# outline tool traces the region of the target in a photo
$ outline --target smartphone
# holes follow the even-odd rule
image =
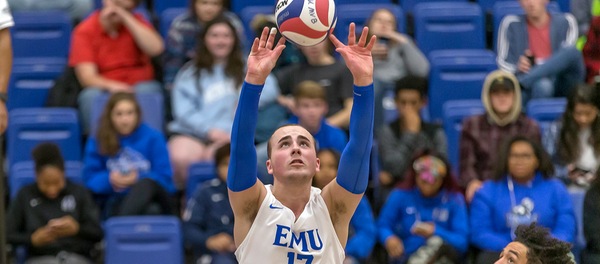
[[[535,62],[535,56],[531,55],[532,56],[526,56],[530,63],[530,64],[532,67],[536,65]]]

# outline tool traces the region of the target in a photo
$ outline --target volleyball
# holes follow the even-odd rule
[[[335,5],[334,0],[278,0],[275,9],[276,23],[280,33],[288,40],[300,46],[313,46],[325,40],[333,30],[337,21]]]

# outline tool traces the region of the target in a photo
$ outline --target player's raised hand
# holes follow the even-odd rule
[[[336,51],[341,54],[348,68],[351,72],[354,78],[354,85],[363,86],[371,84],[373,81],[373,62],[371,52],[376,41],[376,36],[373,35],[368,41],[368,27],[364,27],[359,39],[356,43],[355,24],[351,23],[349,26],[348,45],[345,45],[341,42],[332,34],[328,36],[336,48]]]
[[[268,75],[269,75],[276,64],[277,60],[285,47],[285,39],[282,37],[274,47],[274,41],[277,30],[276,28],[271,28],[265,27],[262,32],[260,38],[255,38],[247,61],[247,67],[246,82],[253,84],[264,84]]]

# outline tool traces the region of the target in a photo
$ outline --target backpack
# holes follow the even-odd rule
[[[55,81],[49,92],[46,102],[46,107],[65,107],[78,108],[78,97],[79,93],[83,88],[77,78],[75,72],[74,68],[67,66],[63,72]]]

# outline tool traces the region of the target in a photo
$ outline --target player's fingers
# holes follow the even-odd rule
[[[353,21],[349,26],[348,41],[348,46],[355,45],[356,39],[355,29],[355,25]]]
[[[374,35],[373,35],[370,40],[366,47],[370,52],[373,48],[377,40],[377,37]]]
[[[264,48],[266,44],[267,39],[268,37],[269,29],[268,27],[264,27],[260,37],[259,44],[258,48]]]
[[[331,34],[329,36],[330,41],[331,41],[335,48],[339,48],[343,46],[343,42],[342,44],[341,41],[339,41],[335,35]]]
[[[272,27],[270,30],[267,40],[266,47],[268,49],[272,49],[274,44],[274,42],[277,30],[275,27]]]
[[[365,46],[368,33],[369,30],[367,26],[364,26],[360,36],[358,44],[360,47],[364,47]]]

